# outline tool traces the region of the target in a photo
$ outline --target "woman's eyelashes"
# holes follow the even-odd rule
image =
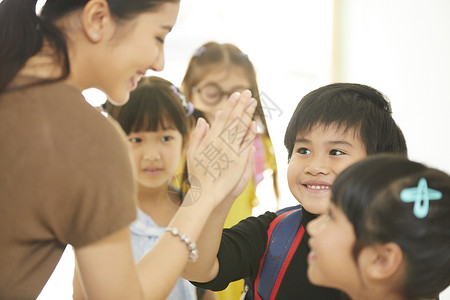
[[[164,45],[165,41],[165,39],[161,37],[156,37],[156,39],[160,44]]]

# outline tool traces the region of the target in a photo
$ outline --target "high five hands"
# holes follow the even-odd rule
[[[254,151],[253,142],[257,132],[256,124],[252,120],[257,104],[256,100],[252,98],[251,92],[247,90],[241,93],[233,93],[227,101],[225,109],[216,113],[215,121],[210,128],[204,119],[198,119],[196,127],[191,136],[190,144],[187,153],[187,158],[189,177],[191,188],[184,200],[189,203],[195,203],[204,192],[208,197],[208,202],[215,207],[226,197],[237,197],[244,189],[250,179],[252,174]]]

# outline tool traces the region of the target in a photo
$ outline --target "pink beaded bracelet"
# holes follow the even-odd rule
[[[166,228],[166,231],[170,232],[173,236],[178,236],[181,240],[187,247],[189,251],[189,256],[188,260],[191,262],[196,262],[198,258],[198,251],[196,248],[196,244],[189,239],[185,234],[181,234],[177,228]]]

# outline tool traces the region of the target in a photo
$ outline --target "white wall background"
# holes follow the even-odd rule
[[[183,0],[177,25],[167,40],[166,69],[157,75],[167,78],[175,84],[180,84],[190,57],[201,44],[211,40],[234,43],[249,55],[256,68],[261,91],[280,108],[279,113],[268,116],[268,125],[274,144],[280,170],[281,206],[294,204],[285,180],[287,161],[283,140],[285,128],[298,101],[308,92],[322,85],[335,81],[357,82],[371,85],[386,94],[391,101],[394,117],[404,132],[408,145],[410,158],[444,170],[450,173],[450,156],[446,153],[450,143],[447,138],[450,127],[450,37],[450,0],[335,0],[301,1],[283,0],[275,2],[266,0],[232,0],[228,1],[208,0]]]
[[[450,116],[450,1],[446,0],[281,0],[277,1],[259,0],[182,0],[178,23],[166,41],[166,70],[158,75],[170,80],[176,85],[180,84],[189,59],[197,47],[210,40],[234,43],[247,53],[257,69],[260,88],[279,108],[279,113],[268,117],[268,127],[274,143],[280,171],[281,206],[295,204],[286,185],[286,152],[283,145],[283,135],[293,110],[303,95],[320,86],[335,81],[346,81],[368,84],[380,90],[390,98],[395,118],[404,132],[408,143],[410,158],[450,172],[449,138]],[[69,247],[39,299],[70,299],[73,262],[73,254]],[[87,94],[91,103],[95,104],[102,101],[91,97]],[[450,300],[449,291],[440,298]]]
[[[390,98],[395,119],[404,133],[407,142],[410,159],[416,160],[450,173],[450,156],[447,152],[450,146],[449,136],[450,124],[450,1],[446,0],[335,0],[335,12],[338,17],[335,21],[334,63],[333,76],[335,80],[365,83],[377,88]],[[450,287],[439,296],[441,300],[450,300]]]
[[[338,24],[339,30],[336,55],[338,63],[335,78],[346,81],[360,81],[378,88],[390,98],[395,118],[404,132],[408,145],[410,158],[450,172],[450,157],[447,152],[449,146],[450,110],[450,0],[379,0],[373,1],[345,0],[338,2],[339,19]]]
[[[180,85],[189,60],[197,48],[205,42],[212,41],[234,43],[249,56],[257,71],[260,93],[265,95],[269,108],[275,110],[266,112],[267,121],[277,157],[279,171],[280,207],[296,204],[288,189],[286,177],[287,155],[283,142],[284,132],[293,111],[300,99],[309,91],[330,82],[332,67],[333,0],[305,1],[280,0],[276,2],[265,0],[232,0],[228,1],[208,0],[187,1],[183,0],[178,21],[167,42],[166,68],[162,73],[154,74],[170,79],[175,85]],[[277,208],[272,199],[262,199],[263,206],[256,210],[255,213]],[[264,190],[267,186],[261,185],[260,197],[265,194],[272,195]]]

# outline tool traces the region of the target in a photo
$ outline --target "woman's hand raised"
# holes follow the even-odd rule
[[[207,197],[209,203],[216,206],[229,194],[239,194],[246,185],[251,176],[253,146],[253,142],[256,135],[256,126],[252,119],[257,103],[253,98],[250,91],[245,91],[241,94],[235,93],[231,95],[224,110],[217,112],[214,123],[209,127],[204,119],[198,119],[196,127],[191,137],[189,148],[187,152],[188,171],[191,188],[185,199],[185,203],[195,203],[202,195]]]

